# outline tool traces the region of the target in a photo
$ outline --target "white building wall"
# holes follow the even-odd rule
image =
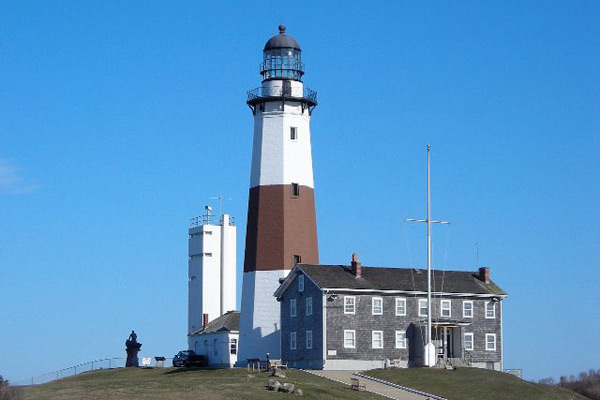
[[[280,329],[280,305],[273,294],[279,286],[279,279],[287,276],[290,270],[278,270],[274,271],[259,271],[245,272],[243,279],[240,330],[240,339],[239,358],[241,365],[245,365],[247,358],[255,358],[266,359],[266,353],[270,353],[270,357],[276,359],[281,358]]]
[[[237,280],[236,261],[236,226],[230,224],[230,216],[226,214],[222,216],[221,243],[221,302],[220,315],[236,309]]]
[[[197,335],[191,335],[189,338],[189,349],[195,350],[195,354],[204,355],[208,363],[208,366],[215,367],[221,367],[232,368],[237,361],[237,354],[231,354],[231,349],[230,345],[233,338],[239,342],[239,334],[231,332],[216,332]]]
[[[236,308],[236,293],[237,289],[236,274],[236,227],[229,224],[229,216],[225,214],[222,219],[228,221],[225,227],[218,225],[203,225],[195,227],[189,229],[188,256],[188,333],[203,327],[203,314],[208,314],[208,320],[212,321],[221,315]]]

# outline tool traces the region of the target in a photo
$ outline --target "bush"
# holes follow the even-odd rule
[[[11,400],[15,398],[14,392],[12,388],[9,387],[9,383],[6,379],[5,381],[1,375],[0,376],[0,400]]]
[[[559,385],[579,393],[593,400],[600,400],[600,370],[590,370],[589,373],[582,372],[577,380],[573,375],[568,378],[561,376]]]

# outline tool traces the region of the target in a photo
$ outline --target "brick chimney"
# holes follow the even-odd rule
[[[352,253],[352,259],[351,263],[352,273],[358,278],[362,277],[361,276],[361,262],[359,261],[356,253]]]
[[[480,267],[479,270],[479,279],[483,282],[487,284],[490,283],[490,272],[489,267]]]
[[[208,318],[208,314],[206,313],[204,313],[203,316],[203,327],[205,327],[208,323],[209,322]]]

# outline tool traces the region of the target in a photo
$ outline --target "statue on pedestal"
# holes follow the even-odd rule
[[[125,342],[126,346],[127,359],[126,362],[126,367],[139,367],[138,353],[142,345],[142,344],[137,342],[137,335],[132,329],[132,331],[129,337]]]

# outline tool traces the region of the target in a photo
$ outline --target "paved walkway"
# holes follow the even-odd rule
[[[387,385],[362,378],[359,378],[362,382],[366,383],[366,390],[373,393],[378,394],[391,399],[404,400],[424,400],[429,399],[429,397],[420,395],[396,388]],[[308,370],[307,372],[339,382],[350,385],[350,380],[353,376],[354,371],[349,371],[319,370]]]

